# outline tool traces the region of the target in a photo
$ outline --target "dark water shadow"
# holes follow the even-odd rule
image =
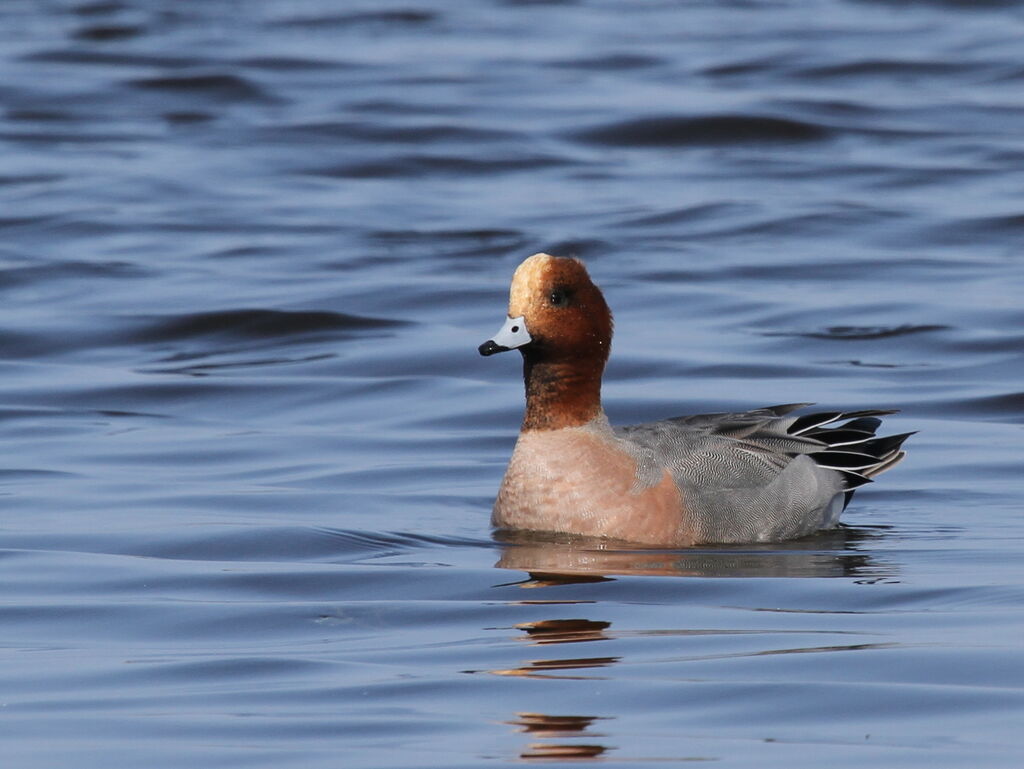
[[[530,577],[520,585],[533,586],[602,581],[618,576],[729,577],[735,578],[834,577],[889,578],[897,574],[897,567],[861,550],[864,544],[882,535],[879,528],[857,528],[845,526],[791,542],[735,545],[713,545],[675,550],[659,550],[600,539],[530,532],[497,531],[494,536],[501,547],[501,555],[495,567],[526,572]]]

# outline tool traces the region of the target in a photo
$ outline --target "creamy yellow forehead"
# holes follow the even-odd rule
[[[556,258],[546,253],[539,253],[529,257],[521,263],[514,273],[510,289],[509,309],[508,313],[510,317],[519,317],[527,314],[532,299],[544,290],[550,269]]]

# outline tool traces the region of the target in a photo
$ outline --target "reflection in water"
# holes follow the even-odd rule
[[[516,628],[525,631],[528,635],[528,640],[536,644],[571,643],[600,640],[609,640],[603,631],[611,626],[611,622],[593,621],[585,619],[551,619],[517,624]]]
[[[520,759],[538,761],[570,761],[603,760],[613,748],[593,740],[606,734],[586,731],[598,720],[613,721],[618,716],[551,715],[535,712],[519,712],[514,719],[506,722],[537,741],[529,742],[519,753]],[[712,636],[846,636],[858,634],[837,630],[720,630],[659,630],[606,632],[611,626],[610,622],[574,618],[541,620],[515,625],[527,635],[523,640],[533,645],[603,641],[626,637],[675,635],[681,637]],[[900,644],[888,642],[874,643],[796,645],[768,648],[761,646],[735,651],[707,651],[670,657],[673,663],[800,654],[826,654],[900,648]],[[608,667],[622,661],[622,657],[602,657],[532,660],[516,668],[481,671],[496,675],[546,679],[605,679],[594,675],[571,675],[561,671]],[[632,757],[629,761],[657,761],[685,762],[717,760],[705,755],[670,757]],[[574,738],[586,738],[586,742],[554,742]]]
[[[547,761],[568,760],[578,760],[595,759],[601,756],[607,749],[603,745],[587,744],[552,745],[542,743],[532,743],[527,750],[520,754],[522,758],[529,760],[543,760]]]
[[[612,624],[608,622],[574,618],[570,619],[548,619],[517,624],[515,628],[527,634],[523,640],[535,645],[539,645],[608,640],[604,632]],[[578,674],[571,675],[560,671],[579,670],[607,667],[618,662],[622,658],[615,656],[529,660],[517,668],[463,671],[470,673],[485,672],[495,675],[553,679],[557,678],[574,679],[594,679],[600,676]]]
[[[503,549],[496,567],[526,572],[529,578],[509,584],[535,588],[614,581],[614,576],[770,577],[857,577],[859,581],[886,580],[896,569],[879,563],[859,546],[878,534],[870,529],[842,528],[797,541],[759,545],[713,546],[680,550],[655,550],[587,538],[519,532],[499,532],[496,536]],[[521,633],[519,640],[533,647],[659,637],[661,650],[671,649],[662,642],[669,635],[680,639],[660,662],[698,663],[716,660],[800,654],[822,654],[892,648],[890,643],[844,643],[850,631],[813,629],[719,629],[676,628],[612,630],[612,622],[571,616],[531,620],[512,626]],[[532,738],[518,753],[521,760],[538,762],[577,761],[607,761],[611,747],[596,739],[605,735],[587,731],[599,718],[611,721],[617,716],[552,715],[523,711],[507,722]],[[542,680],[611,680],[610,669],[626,657],[609,655],[524,660],[517,667],[469,671]],[[511,601],[515,605],[581,607],[592,600],[536,600]],[[704,756],[645,757],[628,760],[657,761],[709,761],[715,758]],[[688,640],[704,636],[720,636],[722,644]],[[741,641],[738,636],[774,637],[775,641]],[[614,644],[614,651],[632,647]]]
[[[517,731],[529,734],[532,737],[546,740],[584,737],[591,739],[604,736],[598,733],[584,733],[596,720],[607,720],[603,717],[569,715],[557,716],[538,713],[517,713],[514,720],[506,722],[517,727]],[[610,748],[604,745],[590,742],[585,744],[569,743],[530,742],[519,756],[524,759],[555,761],[596,759],[604,755]]]
[[[518,639],[532,646],[541,646],[655,637],[663,640],[668,636],[679,637],[679,645],[670,647],[660,643],[661,649],[672,649],[660,659],[661,663],[698,663],[719,660],[785,655],[828,654],[899,648],[900,644],[889,642],[840,642],[862,634],[846,630],[813,628],[807,629],[676,629],[612,630],[612,622],[575,617],[542,619],[516,624],[514,628],[524,634]],[[519,759],[533,761],[574,761],[605,760],[611,747],[594,739],[606,735],[587,731],[597,720],[614,720],[617,716],[552,715],[536,712],[519,712],[513,720],[505,721],[533,739],[520,750]],[[611,680],[611,676],[594,674],[594,669],[611,667],[625,660],[622,656],[530,659],[513,668],[467,671],[545,680]],[[632,757],[629,761],[708,761],[716,759],[705,755]],[[588,603],[569,601],[525,601],[511,603],[530,606]],[[698,640],[691,647],[685,639],[717,636],[723,643],[710,644]],[[728,643],[740,636],[755,637],[753,642]],[[796,637],[813,643],[791,643]],[[820,643],[824,637],[836,643]]]
[[[578,573],[560,572],[545,572],[533,570],[529,570],[529,579],[508,583],[500,586],[515,585],[524,588],[550,587],[565,584],[576,584],[602,582],[610,582],[614,580],[608,577]],[[500,568],[517,568],[503,565],[504,553],[502,559],[495,565]]]
[[[616,656],[607,657],[574,658],[556,659],[531,660],[516,668],[502,669],[496,669],[485,671],[495,675],[550,679],[596,680],[605,678],[603,676],[576,674],[569,674],[561,671],[578,670],[606,667],[619,662],[621,658]]]
[[[873,529],[844,527],[798,540],[781,543],[707,546],[682,550],[652,550],[625,543],[614,543],[606,540],[531,532],[497,532],[494,537],[504,545],[496,567],[528,572],[532,578],[519,584],[524,587],[538,587],[569,582],[602,581],[608,575],[716,577],[846,577],[885,578],[894,575],[895,567],[878,561],[869,554],[858,549],[859,544],[878,535]]]

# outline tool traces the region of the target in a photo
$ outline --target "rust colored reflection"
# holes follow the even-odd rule
[[[586,732],[595,721],[607,719],[598,716],[552,715],[540,713],[516,713],[516,719],[506,722],[517,727],[517,731],[528,734],[534,739],[541,740],[529,743],[519,755],[523,760],[570,761],[591,760],[601,758],[611,747],[592,741],[603,734]],[[587,738],[587,742],[557,742],[554,740],[569,740]]]

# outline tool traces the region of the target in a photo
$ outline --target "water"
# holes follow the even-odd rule
[[[0,5],[0,577],[0,741],[6,765],[21,767],[469,767],[593,760],[620,766],[701,761],[736,767],[1016,767],[1024,750],[1024,579],[1022,544],[1024,140],[1024,12],[1015,3],[753,2],[240,2],[8,0]],[[616,313],[617,333],[604,396],[613,423],[809,399],[829,408],[900,407],[889,432],[916,430],[905,464],[856,496],[841,531],[782,545],[659,552],[492,538],[486,519],[522,414],[516,356],[481,360],[475,348],[501,324],[509,275],[522,257],[539,250],[584,256]]]

